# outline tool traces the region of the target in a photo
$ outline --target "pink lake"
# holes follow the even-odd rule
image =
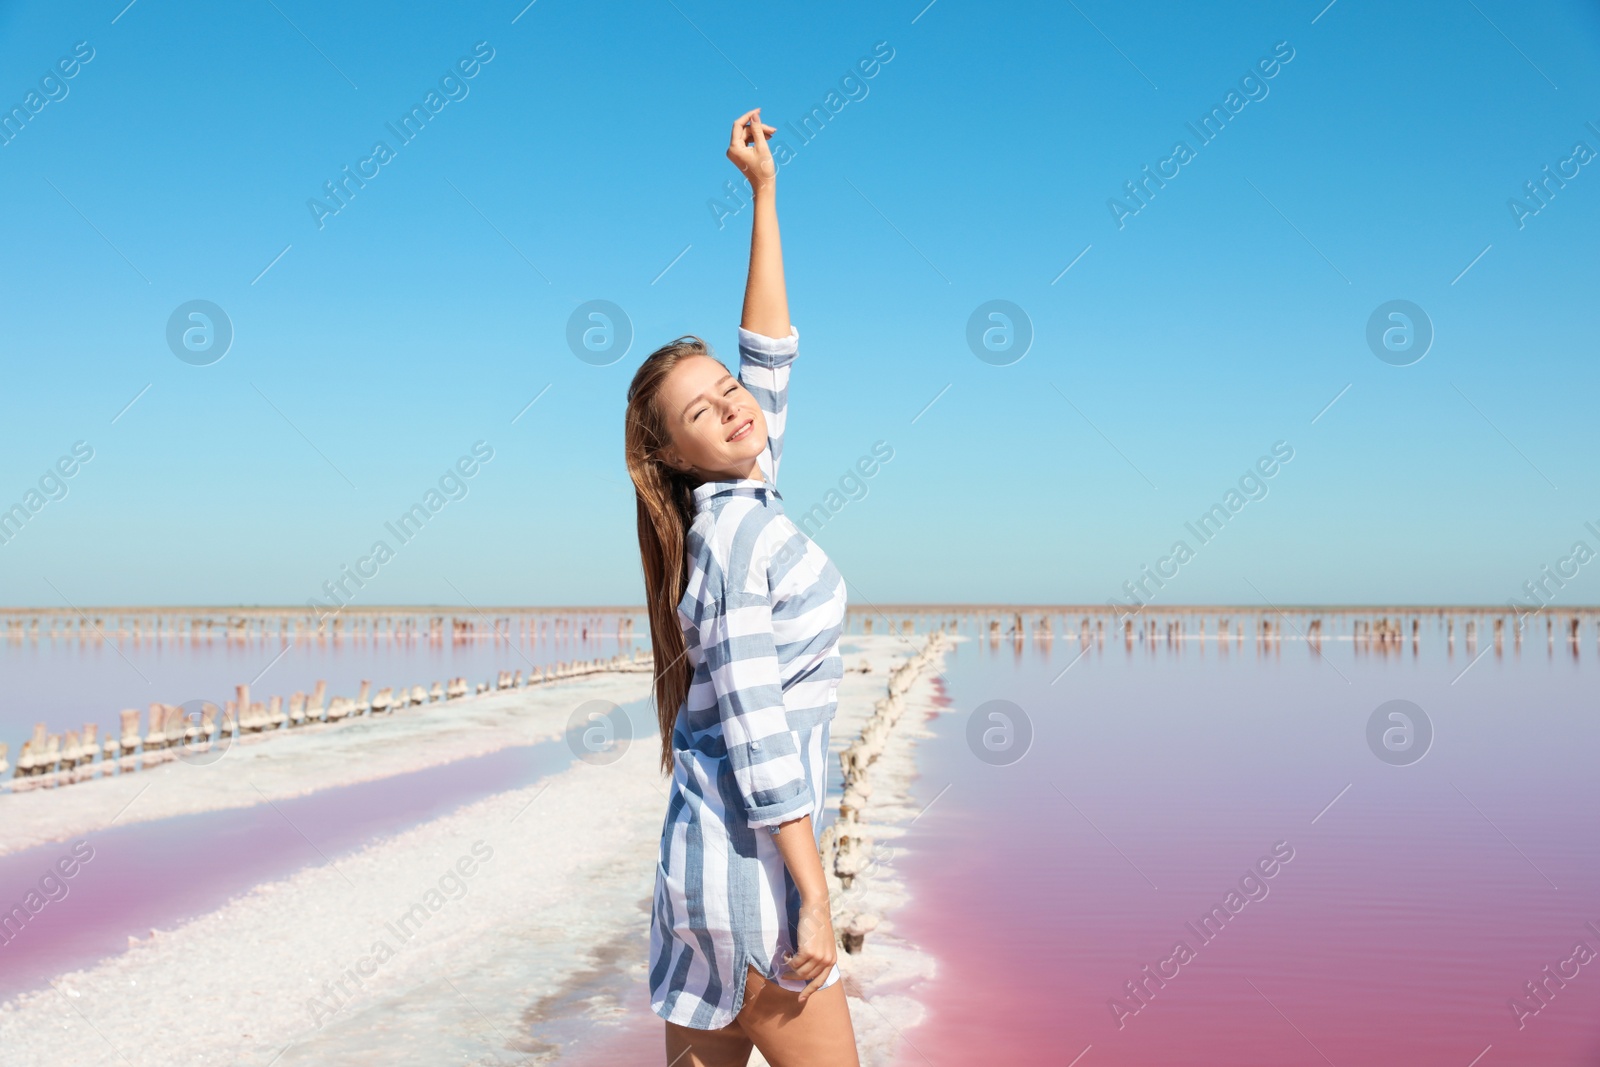
[[[1302,641],[1228,643],[1190,640],[1079,645],[1078,640],[963,643],[947,662],[949,711],[920,753],[919,799],[932,803],[895,859],[913,888],[914,902],[896,917],[900,932],[938,956],[939,977],[916,990],[931,1018],[908,1034],[899,1064],[960,1064],[999,1053],[1022,1062],[1098,1065],[1171,1064],[1281,1067],[1294,1064],[1585,1065],[1600,1063],[1600,957],[1584,965],[1577,944],[1600,953],[1600,715],[1594,629],[1587,626],[1576,649],[1559,639],[1549,648],[1542,624],[1522,650],[1465,649],[1425,616],[1419,642],[1380,653],[1330,639],[1317,655]],[[966,731],[976,708],[995,699],[1019,706],[1035,732],[1025,754],[1005,766],[983,762]],[[1411,701],[1430,721],[1434,737],[1419,760],[1414,712],[1410,748],[1383,761],[1368,743],[1368,720],[1389,700]],[[1275,846],[1290,859],[1249,876]],[[1227,917],[1197,928],[1215,904]]]
[[[1056,637],[961,641],[948,656],[940,685],[947,706],[917,750],[916,798],[926,807],[890,860],[911,889],[911,902],[892,917],[897,931],[937,959],[936,978],[904,990],[927,1005],[928,1019],[905,1032],[900,1067],[993,1060],[1064,1065],[1416,1065],[1561,1067],[1600,1064],[1600,956],[1600,882],[1600,666],[1593,623],[1584,622],[1576,647],[1537,627],[1523,646],[1467,648],[1460,616],[1452,649],[1442,621],[1424,614],[1418,638],[1379,650],[1349,640],[1349,618],[1329,617],[1320,654],[1302,640],[1217,642],[1215,617],[1186,640],[1122,641],[1107,615],[1105,641]],[[119,941],[312,859],[316,850],[277,815],[252,810],[130,829],[129,851],[180,842],[161,854],[188,871],[191,896],[128,910],[143,875],[131,866],[103,884],[94,922],[41,934],[10,978],[15,988],[121,948]],[[562,766],[517,751],[304,801],[288,813],[330,855],[438,814],[467,799],[529,782]],[[662,1025],[623,960],[600,965],[571,997],[572,1012],[538,1032],[572,1064],[662,1063]],[[285,690],[322,671],[348,680],[381,664],[391,679],[431,676],[521,662],[506,645],[420,651],[376,643],[278,663]],[[174,690],[200,689],[238,674],[267,649],[169,652]],[[201,845],[225,857],[232,839],[252,843],[257,869],[189,864]],[[530,658],[609,655],[616,643],[523,643]],[[116,663],[67,678],[78,694],[118,691]],[[621,1023],[590,1021],[588,1000],[623,1004]],[[30,874],[49,847],[8,866],[13,882]],[[320,821],[332,805],[357,813],[345,826]],[[635,944],[639,960],[649,948],[644,917]]]

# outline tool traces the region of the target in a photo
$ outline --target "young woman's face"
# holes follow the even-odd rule
[[[768,433],[764,415],[754,398],[717,360],[704,356],[690,356],[676,365],[663,382],[655,399],[671,436],[671,445],[666,451],[667,461],[676,468],[709,480],[762,477],[755,459],[767,445]]]

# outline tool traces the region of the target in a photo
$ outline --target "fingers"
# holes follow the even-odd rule
[[[750,136],[759,156],[770,157],[770,149],[767,145],[767,140],[770,135],[765,131],[770,130],[776,133],[775,128],[767,126],[762,122],[759,116],[759,108],[757,108],[750,128]]]
[[[761,121],[759,117],[759,107],[740,116],[734,121],[731,133],[730,148],[737,150],[758,146],[777,132],[777,128]],[[759,129],[765,135],[758,137],[755,131]]]
[[[783,977],[808,982],[807,986],[799,995],[799,1000],[803,1002],[826,981],[832,971],[835,961],[804,953],[798,953],[787,958],[789,972]]]
[[[802,1003],[807,1000],[811,993],[822,986],[831,972],[832,968],[831,966],[825,968],[814,978],[810,982],[806,987],[799,995],[798,999]]]
[[[754,174],[749,177],[753,184],[758,180],[754,175],[759,175],[762,183],[773,181],[776,174],[777,166],[767,139],[777,131],[775,127],[768,126],[760,121],[759,111],[751,127],[754,146],[752,152],[755,157],[753,168]]]
[[[749,132],[745,127],[745,123],[757,115],[759,108],[755,108],[737,117],[733,123],[730,144],[730,149],[739,149],[745,147],[747,136]]]

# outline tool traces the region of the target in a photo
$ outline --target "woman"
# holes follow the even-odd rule
[[[653,1010],[666,1020],[666,1056],[672,1067],[745,1065],[754,1044],[774,1067],[858,1065],[818,846],[826,788],[829,730],[843,668],[837,645],[845,615],[845,583],[825,554],[786,517],[775,484],[782,450],[789,369],[798,349],[798,331],[789,321],[774,200],[776,169],[766,140],[777,128],[762,124],[757,108],[735,120],[727,155],[752,185],[754,204],[750,264],[739,336],[740,365],[737,379],[692,335],[652,352],[635,374],[628,395],[625,454],[637,495],[638,530],[650,617],[663,772],[672,774],[652,914],[649,980]]]

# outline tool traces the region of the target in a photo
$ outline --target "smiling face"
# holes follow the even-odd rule
[[[665,461],[680,471],[691,473],[707,481],[763,477],[755,460],[768,444],[768,433],[763,413],[754,398],[720,362],[709,357],[697,355],[684,359],[670,370],[654,399],[672,442],[664,454]]]

